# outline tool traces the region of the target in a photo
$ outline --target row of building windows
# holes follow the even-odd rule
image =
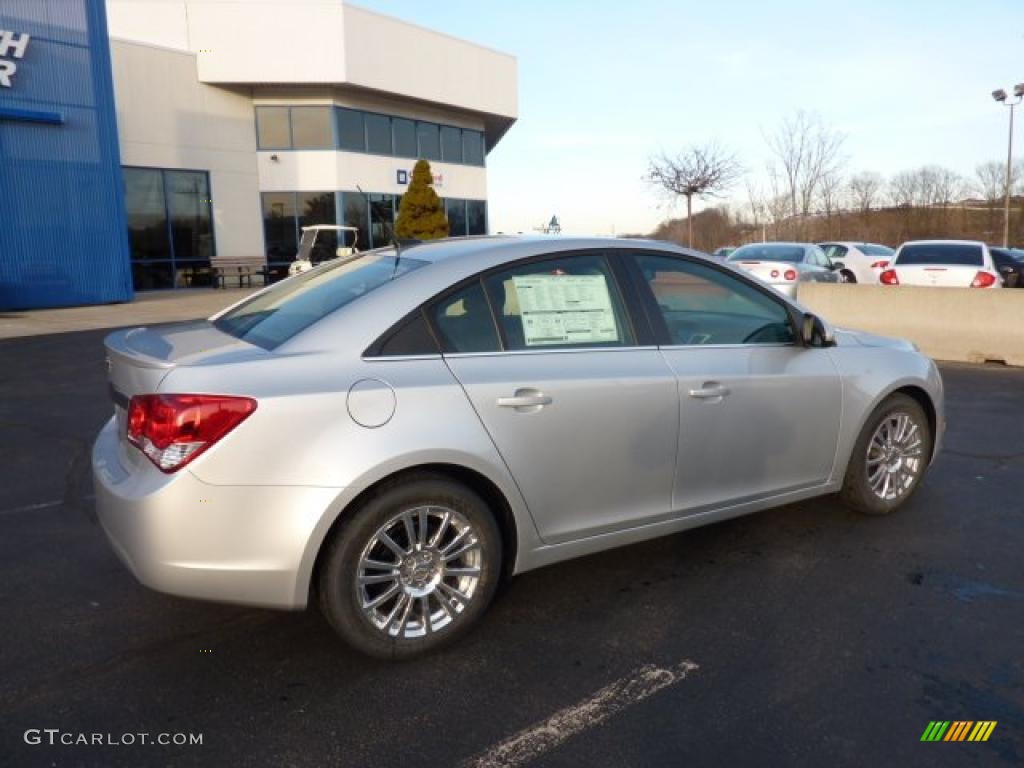
[[[130,167],[123,167],[123,176],[133,279],[135,290],[145,290],[210,285],[210,260],[215,254],[209,179],[207,172]]]
[[[262,194],[262,203],[266,252],[268,267],[272,275],[286,273],[297,252],[302,227],[318,224],[330,224],[356,227],[358,231],[356,246],[360,251],[389,244],[401,201],[401,195],[347,192],[269,192]],[[486,201],[448,198],[444,201],[451,236],[482,235],[487,233],[487,220]]]
[[[257,147],[261,150],[339,150],[479,166],[485,165],[485,140],[481,131],[340,107],[322,106],[265,106],[256,108]]]

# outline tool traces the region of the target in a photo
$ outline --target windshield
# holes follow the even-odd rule
[[[781,261],[785,262],[798,263],[804,261],[805,247],[797,245],[773,244],[751,244],[739,248],[729,255],[728,260],[733,261],[756,260]]]
[[[983,249],[978,245],[958,243],[916,243],[902,246],[895,263],[900,266],[933,264],[942,265],[971,266],[983,266]]]
[[[244,302],[218,318],[214,324],[218,329],[235,337],[268,349],[273,349],[321,319],[386,283],[423,266],[429,262],[404,257],[396,259],[392,250],[385,253],[373,252],[329,263],[318,269],[299,274]]]

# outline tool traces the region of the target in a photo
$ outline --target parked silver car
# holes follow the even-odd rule
[[[729,254],[728,261],[737,267],[746,271],[788,296],[795,297],[799,283],[808,281],[837,283],[846,281],[842,263],[833,263],[819,246],[809,243],[772,242],[768,243],[755,243],[742,246]]]
[[[381,657],[407,657],[450,641],[479,619],[502,578],[544,565],[795,501],[838,491],[852,508],[875,515],[893,511],[913,493],[939,446],[944,424],[942,383],[935,365],[907,342],[837,330],[731,266],[668,244],[646,241],[495,237],[458,239],[359,254],[331,262],[263,290],[204,322],[114,332],[106,341],[115,415],[97,437],[92,458],[99,518],[116,552],[141,582],[165,593],[299,610],[314,596],[334,628],[357,649]]]

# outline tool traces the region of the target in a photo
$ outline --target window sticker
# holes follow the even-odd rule
[[[608,284],[604,275],[561,275],[516,276],[512,278],[520,309],[526,346],[607,343],[620,341]]]

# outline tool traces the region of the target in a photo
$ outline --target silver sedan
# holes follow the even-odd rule
[[[942,381],[934,364],[908,342],[838,330],[729,265],[671,245],[646,241],[496,237],[458,239],[373,251],[334,261],[270,287],[203,322],[115,332],[105,340],[115,414],[96,439],[92,459],[99,517],[116,553],[143,584],[176,595],[299,610],[315,599],[340,636],[365,653],[395,659],[431,650],[458,637],[482,615],[502,579],[540,566],[812,497],[839,493],[851,508],[870,514],[891,513],[912,495],[937,451],[944,426]]]
[[[746,271],[790,297],[795,297],[800,282],[822,282],[837,283],[846,281],[842,263],[832,262],[823,250],[815,244],[774,242],[748,244],[733,251],[728,257],[728,261],[735,266]]]

